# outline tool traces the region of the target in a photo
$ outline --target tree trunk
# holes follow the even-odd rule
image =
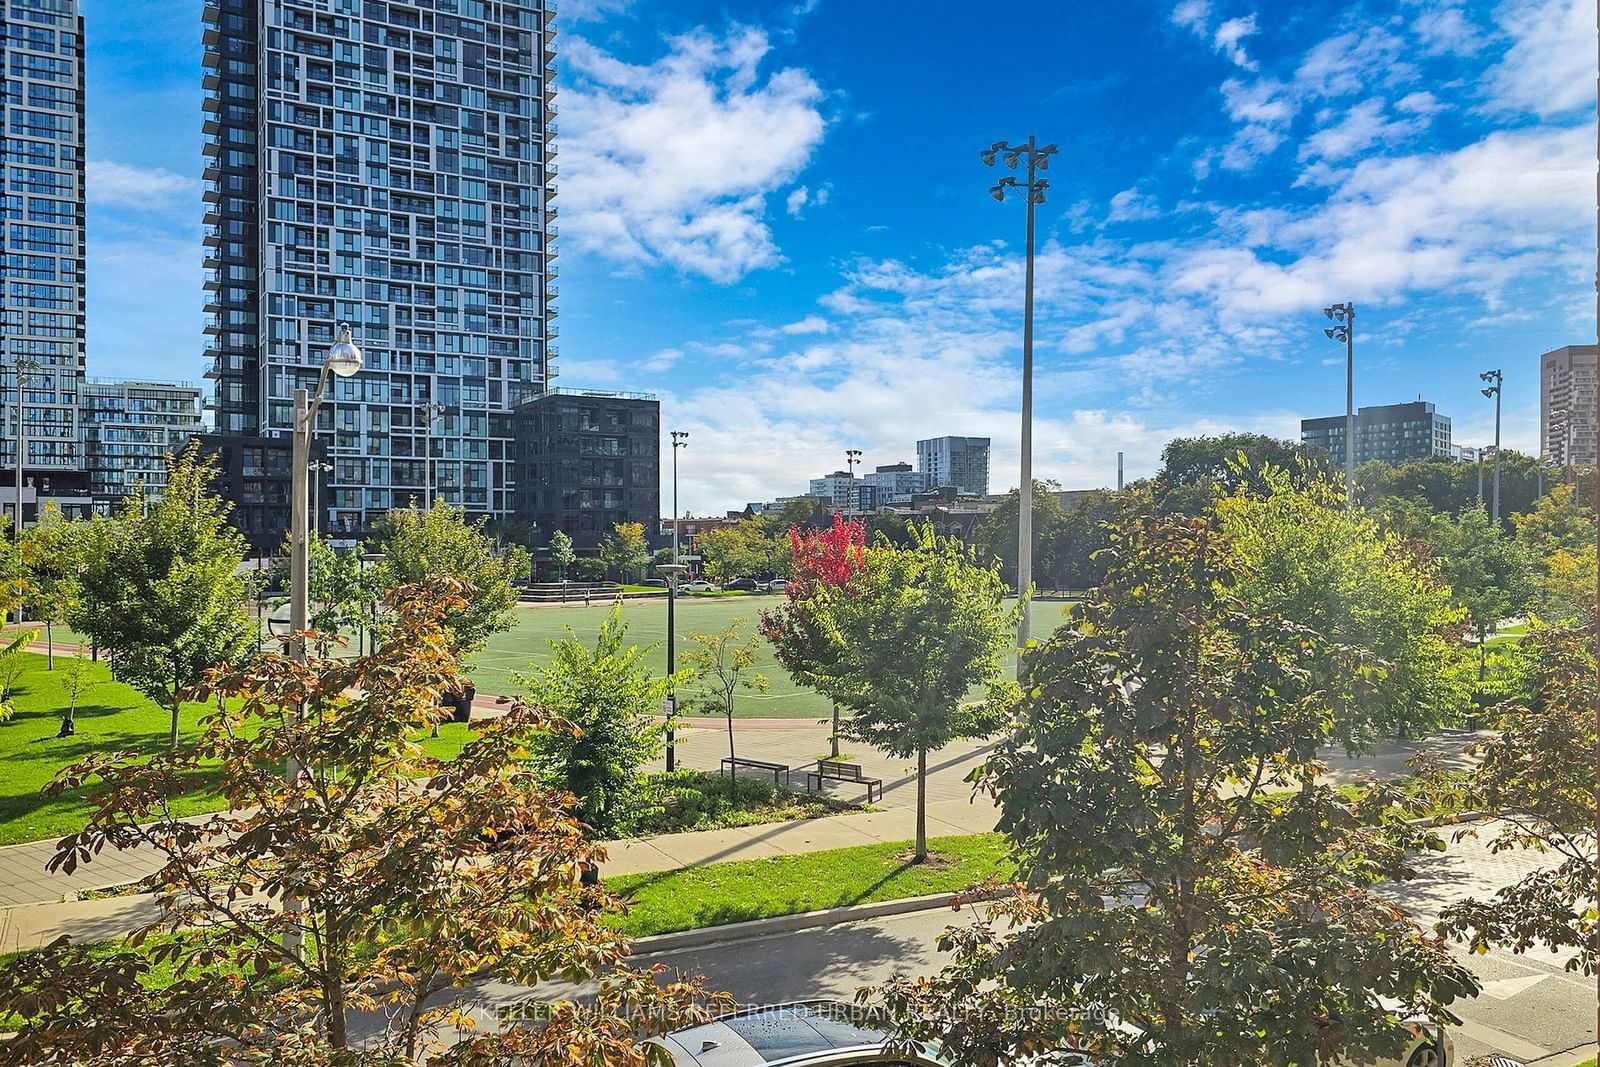
[[[730,694],[726,707],[730,759],[736,759],[735,749],[733,719],[733,700]],[[731,776],[736,777],[736,768],[730,766]]]
[[[169,747],[175,751],[178,746],[179,733],[180,701],[178,692],[175,687],[172,697],[171,726],[170,730]]]
[[[919,745],[918,752],[916,823],[915,830],[915,851],[914,862],[919,863],[925,862],[927,858],[926,819],[926,747]]]
[[[832,728],[830,738],[831,750],[830,757],[836,759],[840,756],[839,741],[839,711],[837,701],[832,701]]]

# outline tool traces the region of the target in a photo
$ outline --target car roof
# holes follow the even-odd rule
[[[851,1023],[847,1006],[821,1001],[747,1009],[657,1040],[670,1051],[679,1067],[756,1067],[832,1060],[831,1054],[850,1051],[873,1052],[880,1050],[886,1035]]]

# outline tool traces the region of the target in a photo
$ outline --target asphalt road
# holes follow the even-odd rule
[[[638,959],[706,974],[714,984],[747,1005],[817,998],[851,999],[858,987],[875,985],[897,973],[927,973],[941,964],[934,940],[944,927],[963,920],[963,914],[943,909],[740,941]],[[1563,960],[1541,953],[1518,955],[1496,951],[1483,956],[1461,954],[1485,988],[1473,1001],[1454,1005],[1464,1024],[1452,1030],[1460,1064],[1478,1055],[1497,1051],[1530,1064],[1544,1058],[1552,1065],[1575,1062],[1595,1040],[1596,983],[1564,969]],[[1470,894],[1484,895],[1536,865],[1531,857],[1520,854],[1491,855],[1480,840],[1453,841],[1444,853],[1425,856],[1419,862],[1421,877],[1392,891],[1391,897],[1427,922],[1446,904]],[[529,989],[484,981],[462,995],[484,1025],[529,996]],[[561,993],[541,989],[539,999]]]

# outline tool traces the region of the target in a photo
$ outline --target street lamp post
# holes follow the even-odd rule
[[[350,377],[361,369],[363,357],[360,348],[354,343],[349,325],[341,324],[338,339],[330,349],[321,369],[314,402],[305,388],[295,389],[291,466],[291,577],[290,600],[291,656],[301,663],[306,662],[306,647],[303,635],[309,629],[309,518],[308,481],[312,438],[315,431],[315,418],[320,406],[330,371],[339,377]],[[284,929],[284,950],[299,959],[303,948],[303,935],[297,924],[290,922]],[[304,769],[293,756],[286,763],[285,777],[292,789],[297,784]],[[285,897],[284,908],[286,916],[298,910],[297,900]]]
[[[424,429],[423,439],[424,453],[424,475],[425,481],[423,501],[424,509],[431,511],[434,501],[433,467],[431,452],[431,433],[433,422],[444,415],[446,408],[441,402],[421,402],[414,405],[415,409]]]
[[[672,449],[672,559],[670,564],[657,568],[666,574],[668,595],[667,642],[667,673],[670,678],[676,671],[675,646],[675,610],[676,584],[685,567],[680,562],[679,550],[678,469],[678,451],[687,447],[689,433],[685,431],[671,431]],[[666,737],[666,768],[669,773],[676,768],[674,719],[676,712],[676,696],[674,690],[668,694]]]
[[[1037,172],[1048,168],[1048,158],[1058,150],[1055,144],[1040,146],[1032,134],[1025,144],[1012,146],[1001,140],[979,154],[984,165],[993,166],[998,155],[1003,154],[1005,166],[1014,170],[1026,158],[1027,180],[1022,184],[1013,176],[1003,177],[989,192],[998,201],[1003,202],[1008,189],[1023,193],[1026,205],[1025,277],[1021,419],[1021,464],[1019,493],[1018,566],[1017,586],[1019,598],[1026,597],[1032,586],[1032,506],[1033,486],[1032,463],[1032,405],[1035,206],[1044,202],[1048,181],[1038,177]],[[1018,630],[1018,677],[1023,675],[1023,650],[1027,648],[1030,632],[1029,617],[1024,604]]]
[[[1356,312],[1353,302],[1332,304],[1324,309],[1325,316],[1337,324],[1323,331],[1329,339],[1341,342],[1346,346],[1346,382],[1347,404],[1345,431],[1345,459],[1347,502],[1353,505],[1355,488],[1355,415],[1353,401],[1353,349],[1354,323]]]
[[[15,518],[12,530],[14,544],[19,542],[23,524],[23,504],[24,470],[27,453],[27,439],[25,423],[24,392],[25,372],[30,371],[37,372],[42,369],[38,362],[26,357],[20,357],[15,360],[17,393],[16,426],[17,430]]]
[[[1490,386],[1480,390],[1485,397],[1493,397],[1495,401],[1495,432],[1491,520],[1496,524],[1500,522],[1500,460],[1501,398],[1503,383],[1503,376],[1500,369],[1479,373],[1480,380],[1494,383]]]
[[[849,486],[847,490],[845,514],[849,515],[852,510],[851,505],[855,492],[855,479],[854,470],[861,461],[862,451],[858,449],[846,449],[847,469],[849,476]]]

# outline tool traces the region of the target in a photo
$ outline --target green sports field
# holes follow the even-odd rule
[[[592,641],[611,605],[597,603],[592,606],[518,605],[516,627],[491,639],[487,647],[471,659],[467,671],[481,696],[510,694],[517,690],[511,675],[529,670],[531,664],[550,661],[549,641],[566,635],[568,626],[583,640]],[[829,713],[828,701],[797,685],[774,660],[770,647],[762,642],[758,669],[771,683],[768,693],[740,692],[736,714],[742,717],[823,718]],[[775,607],[784,601],[780,596],[702,597],[680,597],[676,608],[680,653],[689,645],[684,636],[692,632],[719,633],[736,620],[743,620],[743,633],[754,633],[762,607]],[[622,609],[630,640],[641,645],[659,645],[655,657],[665,670],[666,604],[664,599],[624,600]],[[1067,603],[1054,601],[1032,604],[1033,637],[1040,639],[1062,623]],[[58,643],[73,643],[82,639],[65,627],[57,626],[54,633]]]
[[[488,647],[472,659],[469,672],[480,694],[505,694],[516,690],[510,675],[550,659],[549,640],[565,636],[569,626],[581,639],[592,640],[610,607],[597,605],[589,607],[519,606],[517,627],[492,638]],[[768,693],[740,692],[736,713],[743,717],[822,718],[829,713],[829,702],[796,684],[775,661],[770,648],[763,641],[758,670],[767,677],[771,687]],[[761,607],[781,604],[782,597],[699,598],[685,597],[676,603],[679,653],[687,646],[685,635],[694,632],[719,633],[735,620],[744,620],[743,632],[754,632]],[[630,640],[641,645],[658,644],[657,658],[665,669],[666,601],[653,599],[624,601],[622,609]],[[1031,605],[1033,637],[1041,638],[1063,622],[1064,602],[1044,602]]]

